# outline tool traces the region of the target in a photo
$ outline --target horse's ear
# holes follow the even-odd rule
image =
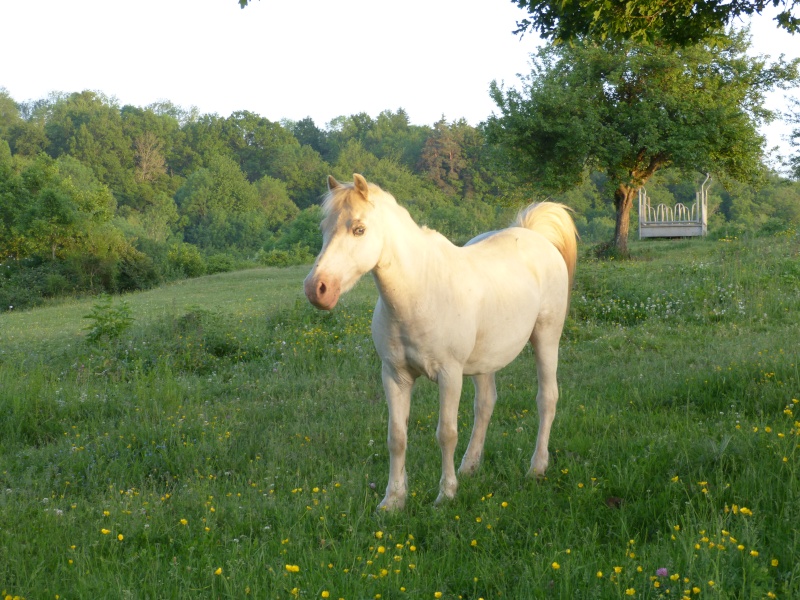
[[[356,173],[354,176],[354,186],[357,191],[362,195],[365,200],[369,200],[369,191],[368,184],[365,178],[361,175]]]
[[[329,192],[341,187],[341,185],[333,176],[329,175],[327,181],[328,190]]]

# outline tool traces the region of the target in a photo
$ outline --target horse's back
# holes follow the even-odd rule
[[[547,281],[548,286],[559,285],[562,273],[565,275],[564,286],[568,286],[568,277],[567,266],[559,250],[542,234],[522,227],[512,227],[499,231],[488,232],[470,240],[464,248],[468,262],[489,275],[498,271],[503,272],[510,270],[519,271],[519,276],[525,278],[526,271],[540,283]]]

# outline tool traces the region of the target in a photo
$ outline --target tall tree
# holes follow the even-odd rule
[[[176,194],[176,203],[185,224],[184,234],[186,241],[207,249],[222,251],[229,249],[251,249],[260,247],[268,234],[268,214],[256,187],[249,182],[234,160],[226,156],[208,158],[208,166],[192,173]]]
[[[800,181],[800,99],[796,98],[792,100],[793,112],[790,116],[790,121],[795,127],[791,133],[789,138],[790,144],[796,151],[794,155],[788,158],[787,165],[791,171],[793,176],[796,180]]]
[[[237,111],[225,120],[224,129],[226,140],[238,159],[240,167],[251,182],[256,181],[269,172],[270,165],[279,151],[285,146],[298,146],[298,142],[291,132],[275,122],[248,111]]]
[[[490,162],[483,132],[471,126],[463,118],[449,124],[443,116],[434,126],[433,130],[426,140],[416,167],[429,180],[447,194],[455,194],[464,199],[473,199],[481,196],[492,188]]]
[[[629,0],[625,2],[613,2],[605,0],[510,0],[515,4],[528,12],[528,16],[517,23],[518,29],[514,32],[521,34],[532,31],[551,41],[564,41],[588,36],[598,40],[606,39],[652,41],[659,39],[671,44],[686,45],[699,42],[708,37],[709,32],[717,31],[743,17],[760,14],[769,6],[780,7],[780,11],[775,19],[778,26],[792,33],[800,31],[800,0]]]
[[[117,193],[123,196],[133,183],[134,152],[130,141],[124,133],[121,112],[115,101],[93,91],[82,91],[57,100],[51,107],[45,125],[45,132],[49,141],[48,152],[54,158],[69,154],[91,168],[99,179]]]
[[[408,113],[401,108],[394,112],[387,110],[380,113],[364,136],[363,142],[366,149],[379,158],[391,158],[413,170],[418,162],[424,145],[431,132],[431,127],[411,125]]]
[[[7,139],[10,131],[12,127],[18,124],[21,120],[19,108],[16,102],[10,96],[5,88],[0,87],[0,139]]]
[[[56,161],[42,154],[22,174],[24,190],[16,199],[24,201],[24,209],[19,216],[17,228],[27,239],[30,247],[35,253],[55,260],[65,251],[85,248],[95,230],[113,217],[116,204],[110,190],[98,180],[89,168],[70,156],[63,156]]]
[[[535,55],[533,73],[523,81],[523,89],[504,90],[494,82],[490,91],[502,114],[490,118],[486,128],[491,140],[502,145],[519,175],[546,191],[565,189],[580,182],[586,167],[605,171],[615,188],[616,225],[613,243],[621,254],[626,255],[631,205],[638,189],[658,170],[672,165],[681,169],[718,172],[740,180],[756,179],[762,171],[763,138],[758,132],[758,126],[774,117],[764,106],[764,93],[774,88],[797,84],[799,62],[766,64],[765,59],[748,56],[749,39],[745,33],[736,32],[713,41],[676,50],[660,44],[642,45],[631,42],[608,42],[599,44],[588,41],[545,46]]]

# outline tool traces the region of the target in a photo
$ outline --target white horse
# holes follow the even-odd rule
[[[542,476],[548,464],[548,442],[558,397],[556,376],[559,342],[567,312],[577,253],[576,228],[565,207],[555,203],[534,204],[520,212],[513,227],[481,235],[460,248],[435,231],[419,227],[390,194],[355,173],[353,184],[341,184],[329,176],[322,223],[323,247],[304,283],[305,295],[315,307],[328,311],[366,272],[372,272],[380,294],[372,320],[372,336],[382,363],[382,378],[388,405],[389,480],[380,508],[391,510],[404,507],[408,489],[405,461],[411,394],[414,381],[423,374],[439,385],[440,410],[436,436],[442,452],[442,471],[436,503],[455,496],[458,485],[453,461],[457,438],[457,414],[464,375],[472,375],[475,389],[473,431],[458,473],[472,474],[480,464],[487,429],[496,399],[495,372],[510,363],[530,340],[537,362],[539,430],[528,476]]]

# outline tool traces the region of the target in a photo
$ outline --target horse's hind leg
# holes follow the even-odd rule
[[[557,374],[558,350],[563,323],[557,323],[550,322],[545,324],[538,323],[531,338],[535,353],[538,379],[538,391],[536,399],[539,417],[539,425],[535,451],[532,457],[528,477],[542,477],[547,469],[549,458],[548,446],[550,433],[555,414],[558,397]]]
[[[470,440],[459,469],[460,474],[473,474],[478,468],[481,462],[487,430],[496,401],[497,396],[494,373],[479,374],[472,377],[475,389],[474,408],[474,423]]]

